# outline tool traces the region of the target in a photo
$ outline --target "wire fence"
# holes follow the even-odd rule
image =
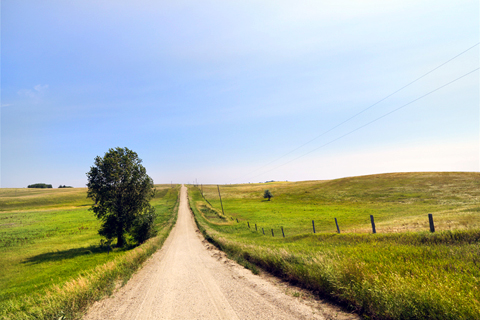
[[[288,235],[295,236],[300,234],[311,233],[315,234],[328,232],[329,233],[342,233],[341,222],[335,216],[331,221],[324,219],[317,220],[317,228],[319,220],[323,227],[320,232],[316,227],[316,223],[315,219],[311,220],[311,225],[308,229],[305,223],[300,223],[304,225],[292,228],[290,233],[287,233],[288,229],[281,225],[271,226],[263,225],[254,221],[250,221],[242,219],[230,217],[231,220],[236,221],[237,224],[244,224],[249,229],[253,231],[258,232],[266,236],[280,236],[284,238]],[[374,215],[369,215],[369,230],[367,231],[365,227],[356,228],[348,227],[348,233],[355,233],[366,233],[377,234],[377,228]],[[433,214],[429,213],[424,220],[429,222],[426,228],[423,224],[415,229],[415,231],[429,231],[434,234],[435,230],[435,225],[433,217]],[[203,191],[203,185],[194,185],[199,191],[204,200],[213,208],[215,208],[206,197]],[[219,200],[223,215],[224,217],[223,205],[221,193],[218,185],[217,187]],[[329,225],[332,226],[325,230],[325,225]],[[411,228],[405,228],[405,231],[411,231]],[[382,230],[384,231],[389,232],[389,230]]]
[[[280,230],[283,238],[286,238],[284,226],[274,228],[268,227],[267,230],[271,230],[271,236],[275,238],[275,230]],[[433,214],[427,214],[429,225],[429,231],[433,233],[435,232],[435,227],[433,218]],[[373,215],[370,215],[371,229],[371,234],[377,234],[376,227]],[[246,221],[247,228],[252,229],[254,224],[255,231],[258,232],[260,227],[255,222],[251,227],[250,221]],[[340,234],[341,232],[340,226],[337,218],[334,218],[336,229],[336,233]],[[316,234],[315,224],[315,220],[311,220],[312,224],[310,232]],[[263,235],[265,235],[265,227],[261,227]],[[237,217],[235,222],[240,223]],[[295,233],[296,236],[299,233]],[[333,232],[333,227],[332,230]]]

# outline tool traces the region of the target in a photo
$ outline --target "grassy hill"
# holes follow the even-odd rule
[[[480,229],[480,173],[395,173],[347,178],[325,181],[279,182],[256,184],[221,186],[221,190],[224,208],[231,217],[276,228],[282,226],[292,235],[311,231],[311,220],[315,220],[317,232],[336,232],[334,217],[338,220],[342,232],[353,232],[358,233],[371,232],[370,215],[374,216],[378,233],[429,230],[427,214],[433,213],[437,230]],[[217,186],[203,186],[205,198],[216,208],[220,209]],[[269,189],[274,195],[271,201],[264,200],[262,196],[265,189]]]
[[[278,182],[258,184],[220,186],[226,219],[219,214],[213,216],[212,211],[220,213],[221,209],[216,186],[203,186],[204,199],[199,188],[190,188],[190,202],[198,223],[208,239],[254,270],[258,266],[306,287],[325,297],[341,302],[367,317],[379,319],[472,319],[480,317],[480,173],[396,173],[346,178],[326,181]],[[428,213],[433,214],[437,233],[429,232]],[[274,196],[270,202],[262,198],[265,189],[269,189]],[[377,234],[372,234],[370,215],[375,217]],[[342,233],[337,234],[334,218],[338,221]],[[316,234],[312,229],[312,220],[315,220]]]

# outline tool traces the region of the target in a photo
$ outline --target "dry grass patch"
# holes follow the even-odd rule
[[[197,209],[194,202],[201,200],[196,188],[190,188],[190,199],[199,227],[210,241],[252,270],[257,266],[311,290],[317,294],[343,303],[368,318],[385,319],[475,319],[480,317],[480,173],[396,173],[323,181],[221,186],[223,204],[227,218],[239,219],[240,223],[221,225],[209,222]],[[216,186],[203,186],[204,194],[214,207],[220,208]],[[433,213],[437,233],[429,233],[428,213]],[[262,201],[263,190],[268,188],[275,195],[271,202]],[[372,234],[369,215],[374,215],[378,234]],[[341,235],[335,233],[334,217],[340,222]],[[247,221],[258,224],[258,231],[245,225]],[[286,238],[279,237],[281,225],[285,228]],[[316,224],[316,235],[312,231],[312,219]],[[275,238],[270,235],[270,228],[275,228]],[[261,227],[265,227],[266,235],[262,234]]]

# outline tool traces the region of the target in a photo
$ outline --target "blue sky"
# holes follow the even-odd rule
[[[115,147],[127,147],[137,152],[155,183],[179,182],[222,183],[256,182],[270,180],[309,180],[388,172],[417,171],[480,171],[480,153],[479,74],[478,70],[414,102],[410,102],[478,68],[479,64],[479,1],[345,1],[47,1],[2,0],[1,8],[1,187],[22,187],[39,182],[83,187],[94,158]],[[406,88],[325,134],[329,130],[472,46],[474,47]],[[374,122],[370,122],[403,106],[399,110]]]

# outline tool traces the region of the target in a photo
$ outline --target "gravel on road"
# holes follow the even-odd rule
[[[187,187],[181,186],[180,203],[177,222],[161,250],[155,253],[125,286],[119,289],[113,295],[94,304],[84,316],[84,320],[127,319],[253,319],[359,319],[358,316],[345,312],[337,307],[321,301],[305,297],[300,291],[268,275],[258,276],[228,258],[225,254],[206,241],[198,230],[188,205]]]

